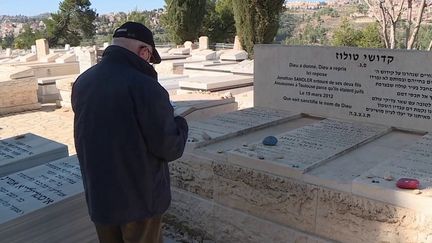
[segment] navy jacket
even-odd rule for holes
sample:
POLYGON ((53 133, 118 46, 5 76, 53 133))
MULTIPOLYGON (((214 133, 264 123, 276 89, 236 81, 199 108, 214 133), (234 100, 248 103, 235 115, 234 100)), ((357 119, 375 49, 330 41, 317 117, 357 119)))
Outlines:
POLYGON ((169 206, 171 199, 169 174, 167 162, 172 161, 182 156, 187 138, 188 128, 185 118, 179 117, 174 117, 173 109, 170 103, 168 93, 157 81, 157 74, 152 66, 133 53, 126 49, 118 46, 110 46, 105 51, 101 62, 80 75, 74 84, 72 91, 72 106, 75 113, 74 122, 74 135, 76 149, 81 168, 86 198, 90 216, 93 221, 100 224, 121 224, 133 221, 140 220, 163 214, 169 206))

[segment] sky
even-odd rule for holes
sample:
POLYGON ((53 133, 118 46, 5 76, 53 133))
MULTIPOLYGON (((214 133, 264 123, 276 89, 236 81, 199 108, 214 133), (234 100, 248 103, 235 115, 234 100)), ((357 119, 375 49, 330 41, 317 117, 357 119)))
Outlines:
MULTIPOLYGON (((37 15, 42 13, 53 12, 57 12, 59 4, 62 0, 0 0, 0 15, 19 15, 32 16, 37 15)), ((136 8, 139 10, 150 10, 159 8, 163 8, 165 1, 163 0, 94 0, 90 0, 92 4, 90 8, 96 9, 96 13, 102 14, 112 12, 128 12, 136 8)))

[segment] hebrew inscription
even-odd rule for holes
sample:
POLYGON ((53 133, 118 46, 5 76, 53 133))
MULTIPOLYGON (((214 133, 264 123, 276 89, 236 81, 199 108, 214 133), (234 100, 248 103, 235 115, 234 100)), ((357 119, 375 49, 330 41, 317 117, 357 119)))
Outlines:
POLYGON ((83 191, 80 169, 76 156, 62 159, 0 178, 0 224, 25 214, 42 208, 83 191))

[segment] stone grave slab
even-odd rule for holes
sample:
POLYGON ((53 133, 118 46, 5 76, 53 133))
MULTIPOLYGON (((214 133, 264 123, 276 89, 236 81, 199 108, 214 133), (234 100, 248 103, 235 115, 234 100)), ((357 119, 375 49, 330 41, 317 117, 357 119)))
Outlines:
POLYGON ((54 61, 57 63, 66 63, 77 62, 77 59, 75 54, 73 53, 66 53, 59 57, 54 61))
POLYGON ((22 62, 27 62, 36 61, 37 59, 37 54, 33 53, 28 53, 30 54, 27 54, 23 56, 19 57, 19 61, 22 62))
POLYGON ((83 188, 79 164, 76 156, 71 156, 0 178, 0 237, 6 242, 71 242, 96 241, 96 237, 94 226, 89 219, 84 197, 83 188))
POLYGON ((431 90, 432 76, 430 69, 432 62, 429 52, 398 50, 347 48, 318 47, 284 46, 278 45, 257 45, 255 55, 255 68, 254 99, 257 106, 297 111, 318 116, 355 120, 365 122, 387 125, 409 130, 428 131, 432 130, 432 100, 430 94, 431 90))
POLYGON ((385 126, 353 122, 328 119, 293 130, 276 136, 279 140, 276 146, 265 146, 261 142, 253 143, 243 147, 234 149, 233 151, 228 152, 228 162, 238 164, 247 167, 267 171, 279 175, 299 178, 305 173, 333 159, 381 136, 389 132, 390 128, 385 126))
POLYGON ((235 74, 253 75, 254 73, 254 60, 245 60, 241 62, 233 68, 232 68, 231 72, 235 74))
POLYGON ((25 215, 36 210, 39 210, 83 191, 80 168, 76 156, 72 156, 22 171, 6 176, 0 178, 0 198, 2 203, 0 205, 3 209, 0 212, 0 225, 25 215))
POLYGON ((78 75, 69 75, 69 76, 62 78, 57 79, 56 82, 57 87, 59 90, 60 95, 60 99, 57 101, 57 105, 61 107, 71 107, 71 96, 72 86, 76 79, 77 79, 78 75))
POLYGON ((46 163, 50 161, 68 156, 68 149, 66 145, 29 133, 1 140, 0 141, 0 177, 36 166, 46 163))
POLYGON ((43 57, 41 57, 40 61, 43 62, 55 62, 56 59, 60 57, 60 53, 51 53, 43 57))
POLYGON ((205 61, 208 60, 212 60, 216 59, 216 52, 212 50, 202 49, 198 49, 200 50, 196 50, 192 51, 192 57, 187 58, 193 60, 201 60, 205 61))
POLYGON ((49 77, 39 78, 37 79, 38 83, 38 98, 39 102, 43 103, 56 102, 60 97, 59 89, 57 88, 56 83, 57 80, 69 77, 69 75, 64 75, 66 76, 59 76, 49 77))
POLYGON ((255 107, 253 108, 245 109, 237 111, 218 115, 206 120, 189 122, 188 147, 196 148, 200 147, 243 134, 256 130, 272 126, 294 119, 299 118, 301 114, 290 112, 255 107))
POLYGON ((432 213, 430 206, 432 202, 432 134, 426 134, 415 142, 390 158, 383 162, 377 160, 377 165, 353 181, 353 188, 352 190, 354 194, 378 200, 398 206, 404 207, 420 211, 423 213, 432 213), (420 190, 416 191, 398 188, 396 185, 397 180, 401 178, 413 178, 420 181, 420 190))
POLYGON ((220 57, 221 60, 241 61, 245 60, 248 58, 248 54, 246 51, 240 50, 230 50, 222 53, 220 57))
POLYGON ((168 53, 172 55, 189 55, 191 51, 191 49, 189 48, 175 48, 168 51, 168 53))
POLYGON ((197 77, 193 77, 183 80, 179 81, 179 85, 181 89, 196 90, 214 91, 218 91, 249 86, 253 85, 253 76, 231 75, 225 75, 223 76, 219 76, 197 77))
POLYGON ((234 98, 217 98, 219 99, 195 100, 187 100, 179 101, 181 100, 173 101, 174 113, 177 115, 183 116, 187 120, 189 121, 206 119, 206 118, 222 113, 236 111, 238 107, 236 102, 234 98))
POLYGON ((183 80, 189 77, 188 75, 170 74, 167 74, 163 75, 158 75, 158 82, 168 91, 175 90, 179 88, 179 81, 182 80, 183 80))

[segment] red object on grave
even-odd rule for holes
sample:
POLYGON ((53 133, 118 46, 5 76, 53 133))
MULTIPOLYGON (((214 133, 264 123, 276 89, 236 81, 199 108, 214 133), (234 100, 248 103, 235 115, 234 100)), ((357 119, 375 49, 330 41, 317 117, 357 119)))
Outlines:
POLYGON ((396 184, 397 186, 398 187, 404 189, 419 189, 420 182, 416 179, 408 178, 402 178, 398 180, 396 184))

